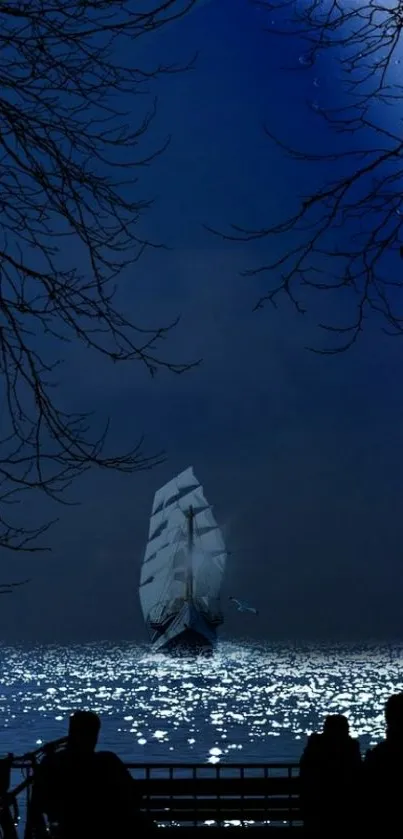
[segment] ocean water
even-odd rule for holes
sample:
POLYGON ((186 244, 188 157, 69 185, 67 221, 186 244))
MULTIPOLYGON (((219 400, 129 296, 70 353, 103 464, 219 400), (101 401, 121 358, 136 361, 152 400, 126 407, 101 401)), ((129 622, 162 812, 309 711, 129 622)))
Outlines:
POLYGON ((211 659, 181 660, 151 654, 147 647, 128 642, 119 644, 103 643, 63 646, 1 646, 0 671, 0 752, 21 754, 45 741, 66 735, 69 714, 77 708, 94 709, 102 718, 101 747, 115 750, 123 759, 141 762, 246 762, 298 760, 308 733, 321 727, 326 713, 342 712, 347 716, 352 734, 360 738, 363 750, 384 736, 383 706, 389 694, 403 689, 403 645, 329 646, 292 646, 245 642, 221 643, 211 659))

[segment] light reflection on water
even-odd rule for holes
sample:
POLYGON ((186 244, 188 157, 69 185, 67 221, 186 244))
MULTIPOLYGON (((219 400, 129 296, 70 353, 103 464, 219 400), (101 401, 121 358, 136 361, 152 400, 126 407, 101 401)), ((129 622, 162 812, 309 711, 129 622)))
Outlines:
POLYGON ((321 726, 325 714, 339 711, 347 715, 352 733, 361 738, 363 749, 383 736, 383 707, 388 694, 403 689, 403 646, 331 647, 292 648, 285 645, 262 645, 246 643, 221 643, 216 654, 208 660, 177 660, 150 654, 148 648, 130 643, 34 647, 0 646, 0 751, 20 753, 35 746, 37 742, 60 737, 66 733, 68 716, 75 708, 91 708, 102 716, 102 747, 115 750, 123 759, 137 761, 223 761, 297 760, 307 733, 321 726))

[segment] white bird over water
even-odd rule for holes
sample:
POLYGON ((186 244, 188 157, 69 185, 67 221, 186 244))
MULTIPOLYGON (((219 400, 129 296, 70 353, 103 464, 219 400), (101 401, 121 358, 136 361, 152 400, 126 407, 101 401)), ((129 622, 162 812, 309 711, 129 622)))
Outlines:
POLYGON ((241 612, 250 612, 256 615, 258 615, 258 611, 257 609, 242 602, 233 597, 229 597, 229 600, 233 602, 237 607, 237 610, 241 612))

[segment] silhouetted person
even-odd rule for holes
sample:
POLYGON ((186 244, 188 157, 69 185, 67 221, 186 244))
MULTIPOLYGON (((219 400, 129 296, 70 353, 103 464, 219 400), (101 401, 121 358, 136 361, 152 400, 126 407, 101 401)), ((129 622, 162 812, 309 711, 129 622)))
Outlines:
POLYGON ((403 693, 398 693, 390 696, 385 705, 386 739, 371 749, 367 751, 364 762, 364 795, 366 822, 374 827, 381 835, 389 838, 403 831, 402 786, 403 774, 403 693))
POLYGON ((120 759, 112 752, 95 752, 100 728, 100 718, 93 712, 78 711, 70 717, 69 731, 65 750, 45 756, 35 774, 33 810, 35 814, 44 813, 56 836, 62 839, 85 839, 92 837, 99 839, 120 839, 134 835, 136 828, 149 828, 154 826, 140 814, 140 803, 136 789, 136 783, 120 759))
POLYGON ((310 836, 317 836, 323 838, 331 836, 353 836, 358 817, 361 758, 358 741, 350 736, 348 721, 343 715, 335 714, 326 717, 322 734, 315 733, 310 736, 300 760, 301 805, 306 833, 310 836))

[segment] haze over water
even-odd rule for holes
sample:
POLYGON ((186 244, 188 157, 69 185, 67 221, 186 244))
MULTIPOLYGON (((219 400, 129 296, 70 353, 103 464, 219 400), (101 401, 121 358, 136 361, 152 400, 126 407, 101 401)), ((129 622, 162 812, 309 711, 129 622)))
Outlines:
POLYGON ((147 647, 127 642, 119 644, 98 643, 64 646, 2 646, 0 670, 0 751, 20 754, 37 746, 39 742, 65 736, 69 713, 78 708, 91 708, 101 715, 102 721, 101 747, 115 750, 123 759, 141 762, 187 761, 192 762, 233 762, 298 760, 307 734, 321 726, 326 713, 342 712, 348 717, 352 734, 359 736, 363 750, 384 735, 383 707, 388 694, 403 689, 403 644, 354 646, 297 646, 240 642, 222 642, 212 660, 178 660, 150 654, 147 647))

